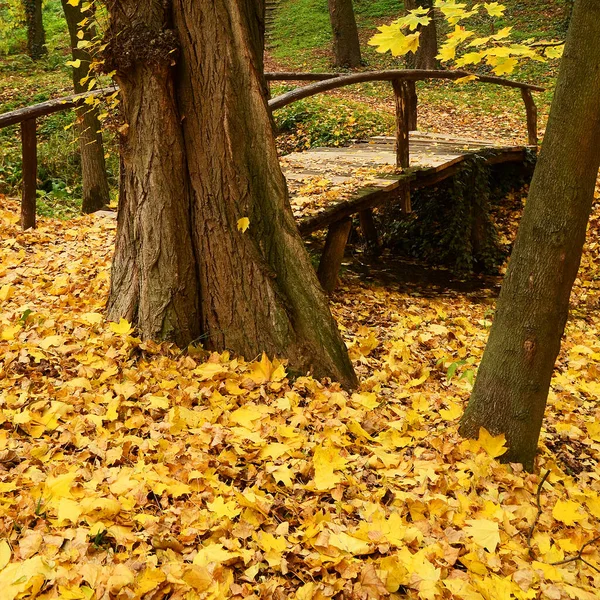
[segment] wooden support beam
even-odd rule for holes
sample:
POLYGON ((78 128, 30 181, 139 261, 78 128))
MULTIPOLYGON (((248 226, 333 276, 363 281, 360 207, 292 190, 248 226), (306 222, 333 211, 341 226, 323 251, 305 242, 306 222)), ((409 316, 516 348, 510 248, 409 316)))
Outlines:
POLYGON ((527 117, 528 139, 528 144, 537 147, 538 145, 538 111, 530 89, 521 88, 521 94, 525 105, 527 117))
POLYGON ((38 166, 37 151, 36 119, 29 119, 21 123, 22 145, 22 164, 23 184, 21 208, 21 223, 23 231, 36 226, 37 175, 38 166))
POLYGON ((377 256, 380 252, 380 247, 378 235, 373 216, 373 211, 370 207, 359 212, 359 218, 361 230, 366 242, 367 252, 370 255, 377 256))
POLYGON ((396 115, 396 147, 397 167, 405 169, 409 167, 410 159, 409 149, 410 113, 410 91, 407 82, 399 79, 392 81, 395 99, 396 115))
POLYGON ((352 219, 348 218, 334 223, 329 227, 325 245, 317 273, 320 282, 323 288, 327 293, 331 293, 335 288, 337 284, 339 272, 348 240, 352 224, 352 219))
POLYGON ((401 209, 404 214, 408 214, 412 213, 411 194, 411 187, 410 182, 402 182, 399 186, 397 190, 397 195, 399 204, 401 209))

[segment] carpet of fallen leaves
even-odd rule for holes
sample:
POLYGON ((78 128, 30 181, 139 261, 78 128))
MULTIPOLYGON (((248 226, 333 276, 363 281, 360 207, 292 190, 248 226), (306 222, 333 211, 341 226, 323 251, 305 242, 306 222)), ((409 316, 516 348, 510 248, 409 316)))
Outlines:
POLYGON ((107 323, 104 318, 115 224, 113 218, 87 217, 68 222, 42 220, 36 232, 20 232, 16 204, 3 199, 0 222, 0 597, 78 600, 243 598, 316 599, 456 598, 465 600, 596 599, 600 588, 600 352, 598 302, 600 295, 599 229, 600 207, 596 207, 581 273, 573 297, 572 316, 552 386, 535 475, 498 463, 504 441, 482 432, 478 441, 463 441, 457 434, 457 424, 488 334, 493 301, 465 295, 419 296, 347 279, 332 303, 362 382, 359 390, 349 395, 334 384, 303 377, 289 383, 284 364, 264 357, 248 362, 227 354, 214 354, 139 341, 127 322, 107 323))

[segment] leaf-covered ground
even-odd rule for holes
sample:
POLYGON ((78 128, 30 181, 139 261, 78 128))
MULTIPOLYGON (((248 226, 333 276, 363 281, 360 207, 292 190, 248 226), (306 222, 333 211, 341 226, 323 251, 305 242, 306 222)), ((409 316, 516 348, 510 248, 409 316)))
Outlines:
POLYGON ((68 223, 43 219, 37 232, 20 232, 16 204, 4 199, 0 224, 0 597, 78 600, 242 598, 315 599, 457 598, 465 600, 596 599, 600 588, 600 436, 599 245, 600 206, 596 206, 566 339, 553 382, 535 475, 496 462, 504 443, 483 433, 478 441, 463 441, 455 430, 489 331, 494 301, 466 295, 418 296, 347 279, 332 304, 362 381, 359 391, 350 395, 334 384, 303 377, 292 383, 286 379, 285 364, 262 357, 250 363, 230 355, 190 351, 138 340, 127 323, 106 323, 103 318, 115 226, 114 219, 86 217, 68 223))

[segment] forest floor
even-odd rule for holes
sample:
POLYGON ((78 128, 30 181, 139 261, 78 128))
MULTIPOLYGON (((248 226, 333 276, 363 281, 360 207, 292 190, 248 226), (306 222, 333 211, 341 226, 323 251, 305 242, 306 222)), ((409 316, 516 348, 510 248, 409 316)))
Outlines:
POLYGON ((600 365, 600 264, 599 259, 600 201, 595 207, 579 277, 572 296, 571 316, 553 380, 534 475, 496 461, 504 451, 503 441, 482 431, 478 441, 462 441, 456 431, 493 318, 494 294, 478 289, 411 287, 375 276, 370 283, 348 271, 331 304, 362 383, 351 395, 330 382, 303 377, 290 382, 283 363, 258 357, 251 363, 236 357, 139 341, 127 322, 106 323, 104 317, 115 229, 113 218, 87 216, 68 222, 42 217, 37 231, 20 231, 17 203, 3 197, 0 221, 0 582, 3 599, 180 598, 395 598, 497 600, 545 598, 593 600, 600 586, 600 409, 598 405, 600 365))

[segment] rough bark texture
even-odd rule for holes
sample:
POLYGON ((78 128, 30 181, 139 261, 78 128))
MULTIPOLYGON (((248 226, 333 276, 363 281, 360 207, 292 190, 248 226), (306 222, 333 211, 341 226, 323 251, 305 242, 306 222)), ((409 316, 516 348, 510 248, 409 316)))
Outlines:
POLYGON ((424 27, 420 27, 416 30, 420 31, 419 47, 416 53, 409 53, 406 58, 407 68, 431 70, 439 68, 439 63, 436 57, 438 53, 437 30, 435 19, 435 13, 433 7, 433 0, 405 0, 404 4, 407 11, 413 10, 417 8, 429 8, 431 20, 430 24, 424 27))
POLYGON ((577 0, 575 6, 545 138, 516 242, 498 303, 496 315, 470 402, 461 422, 461 434, 475 438, 481 426, 494 434, 506 433, 509 450, 502 458, 509 462, 519 462, 532 470, 552 373, 568 314, 569 295, 579 267, 600 159, 600 44, 600 4, 594 0, 577 0))
POLYGON ((210 349, 230 349, 252 359, 262 352, 289 358, 292 369, 335 378, 348 387, 357 383, 347 353, 296 227, 279 164, 263 89, 262 44, 255 22, 258 3, 233 0, 206 3, 183 0, 145 5, 132 0, 110 4, 111 24, 106 68, 116 68, 123 97, 123 111, 129 127, 123 153, 125 172, 109 311, 110 318, 126 317, 135 323, 144 337, 175 339, 182 346, 199 337, 210 349), (238 231, 237 222, 246 216, 251 223, 247 232, 238 231))
POLYGON ((23 4, 25 13, 28 38, 28 54, 34 60, 38 60, 47 54, 45 32, 43 24, 42 7, 42 0, 23 0, 23 4))
POLYGON ((351 0, 328 0, 330 18, 333 34, 334 64, 337 67, 347 67, 352 68, 359 67, 361 63, 361 57, 360 44, 353 6, 351 0))
MULTIPOLYGON (((91 213, 103 208, 110 203, 109 187, 107 178, 101 127, 98 117, 98 108, 86 105, 77 110, 79 127, 83 190, 82 212, 91 213)), ((83 27, 79 25, 87 17, 82 12, 80 6, 73 6, 66 0, 61 0, 70 35, 73 61, 80 60, 80 65, 73 68, 73 79, 74 89, 76 93, 84 92, 95 88, 90 88, 80 82, 89 74, 91 57, 88 51, 77 47, 79 39, 92 40, 95 36, 95 32, 92 26, 83 27), (83 36, 78 38, 78 33, 83 36)))

